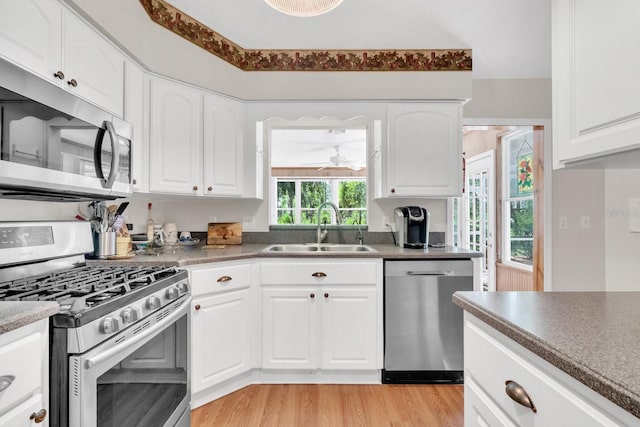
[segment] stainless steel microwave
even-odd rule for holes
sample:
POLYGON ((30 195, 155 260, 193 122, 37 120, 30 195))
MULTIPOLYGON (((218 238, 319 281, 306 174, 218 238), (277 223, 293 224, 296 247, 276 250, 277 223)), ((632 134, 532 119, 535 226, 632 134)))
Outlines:
POLYGON ((107 112, 44 80, 10 63, 0 59, 0 197, 37 200, 62 201, 107 200, 131 195, 131 160, 132 126, 107 112))

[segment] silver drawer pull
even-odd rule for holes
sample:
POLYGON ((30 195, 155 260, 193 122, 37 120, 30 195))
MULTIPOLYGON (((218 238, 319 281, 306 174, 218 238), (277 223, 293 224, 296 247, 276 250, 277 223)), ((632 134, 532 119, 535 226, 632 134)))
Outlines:
POLYGON ((449 276, 453 274, 453 272, 451 271, 409 271, 408 270, 407 275, 412 276, 449 276))
POLYGON ((220 283, 224 282, 228 282, 232 280, 232 277, 228 276, 224 275, 226 276, 222 276, 216 280, 220 283))
POLYGON ((531 409, 535 413, 537 413, 537 409, 533 403, 529 396, 523 387, 517 383, 508 379, 505 383, 506 386, 505 391, 508 396, 513 400, 519 404, 526 407, 531 409))
POLYGON ((15 376, 11 375, 3 375, 5 376, 0 376, 0 392, 4 391, 5 390, 10 387, 12 383, 15 379, 15 376))

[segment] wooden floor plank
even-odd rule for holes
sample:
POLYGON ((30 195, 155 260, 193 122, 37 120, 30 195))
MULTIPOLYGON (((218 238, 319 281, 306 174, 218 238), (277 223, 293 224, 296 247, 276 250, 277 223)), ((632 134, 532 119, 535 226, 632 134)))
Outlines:
POLYGON ((417 426, 441 427, 458 427, 463 425, 463 385, 337 385, 264 384, 246 387, 192 411, 191 420, 193 427, 243 427, 247 426, 276 427, 302 426, 307 427, 352 427, 368 426, 411 427, 417 426))

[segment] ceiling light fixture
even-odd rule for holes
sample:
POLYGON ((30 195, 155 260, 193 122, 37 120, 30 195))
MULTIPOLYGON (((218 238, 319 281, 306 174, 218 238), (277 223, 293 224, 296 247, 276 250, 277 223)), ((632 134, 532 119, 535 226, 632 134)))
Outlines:
POLYGON ((338 6, 343 0, 265 0, 267 4, 274 8, 280 12, 293 16, 305 17, 316 16, 328 12, 338 6))

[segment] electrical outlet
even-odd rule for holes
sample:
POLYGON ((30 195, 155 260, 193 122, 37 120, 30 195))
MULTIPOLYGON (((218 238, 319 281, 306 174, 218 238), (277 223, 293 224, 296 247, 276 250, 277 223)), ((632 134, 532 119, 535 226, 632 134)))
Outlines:
POLYGON ((581 216, 581 229, 590 229, 590 216, 581 216))
POLYGON ((210 223, 214 223, 217 222, 217 216, 209 216, 208 222, 210 223))
POLYGON ((392 225, 390 221, 390 217, 386 216, 383 216, 382 219, 382 223, 383 229, 388 230, 387 224, 392 225))
POLYGON ((243 229, 248 230, 254 230, 255 228, 255 216, 243 216, 242 219, 242 225, 243 229))
POLYGON ((559 219, 559 229, 567 229, 568 227, 568 221, 567 216, 560 216, 559 219))

